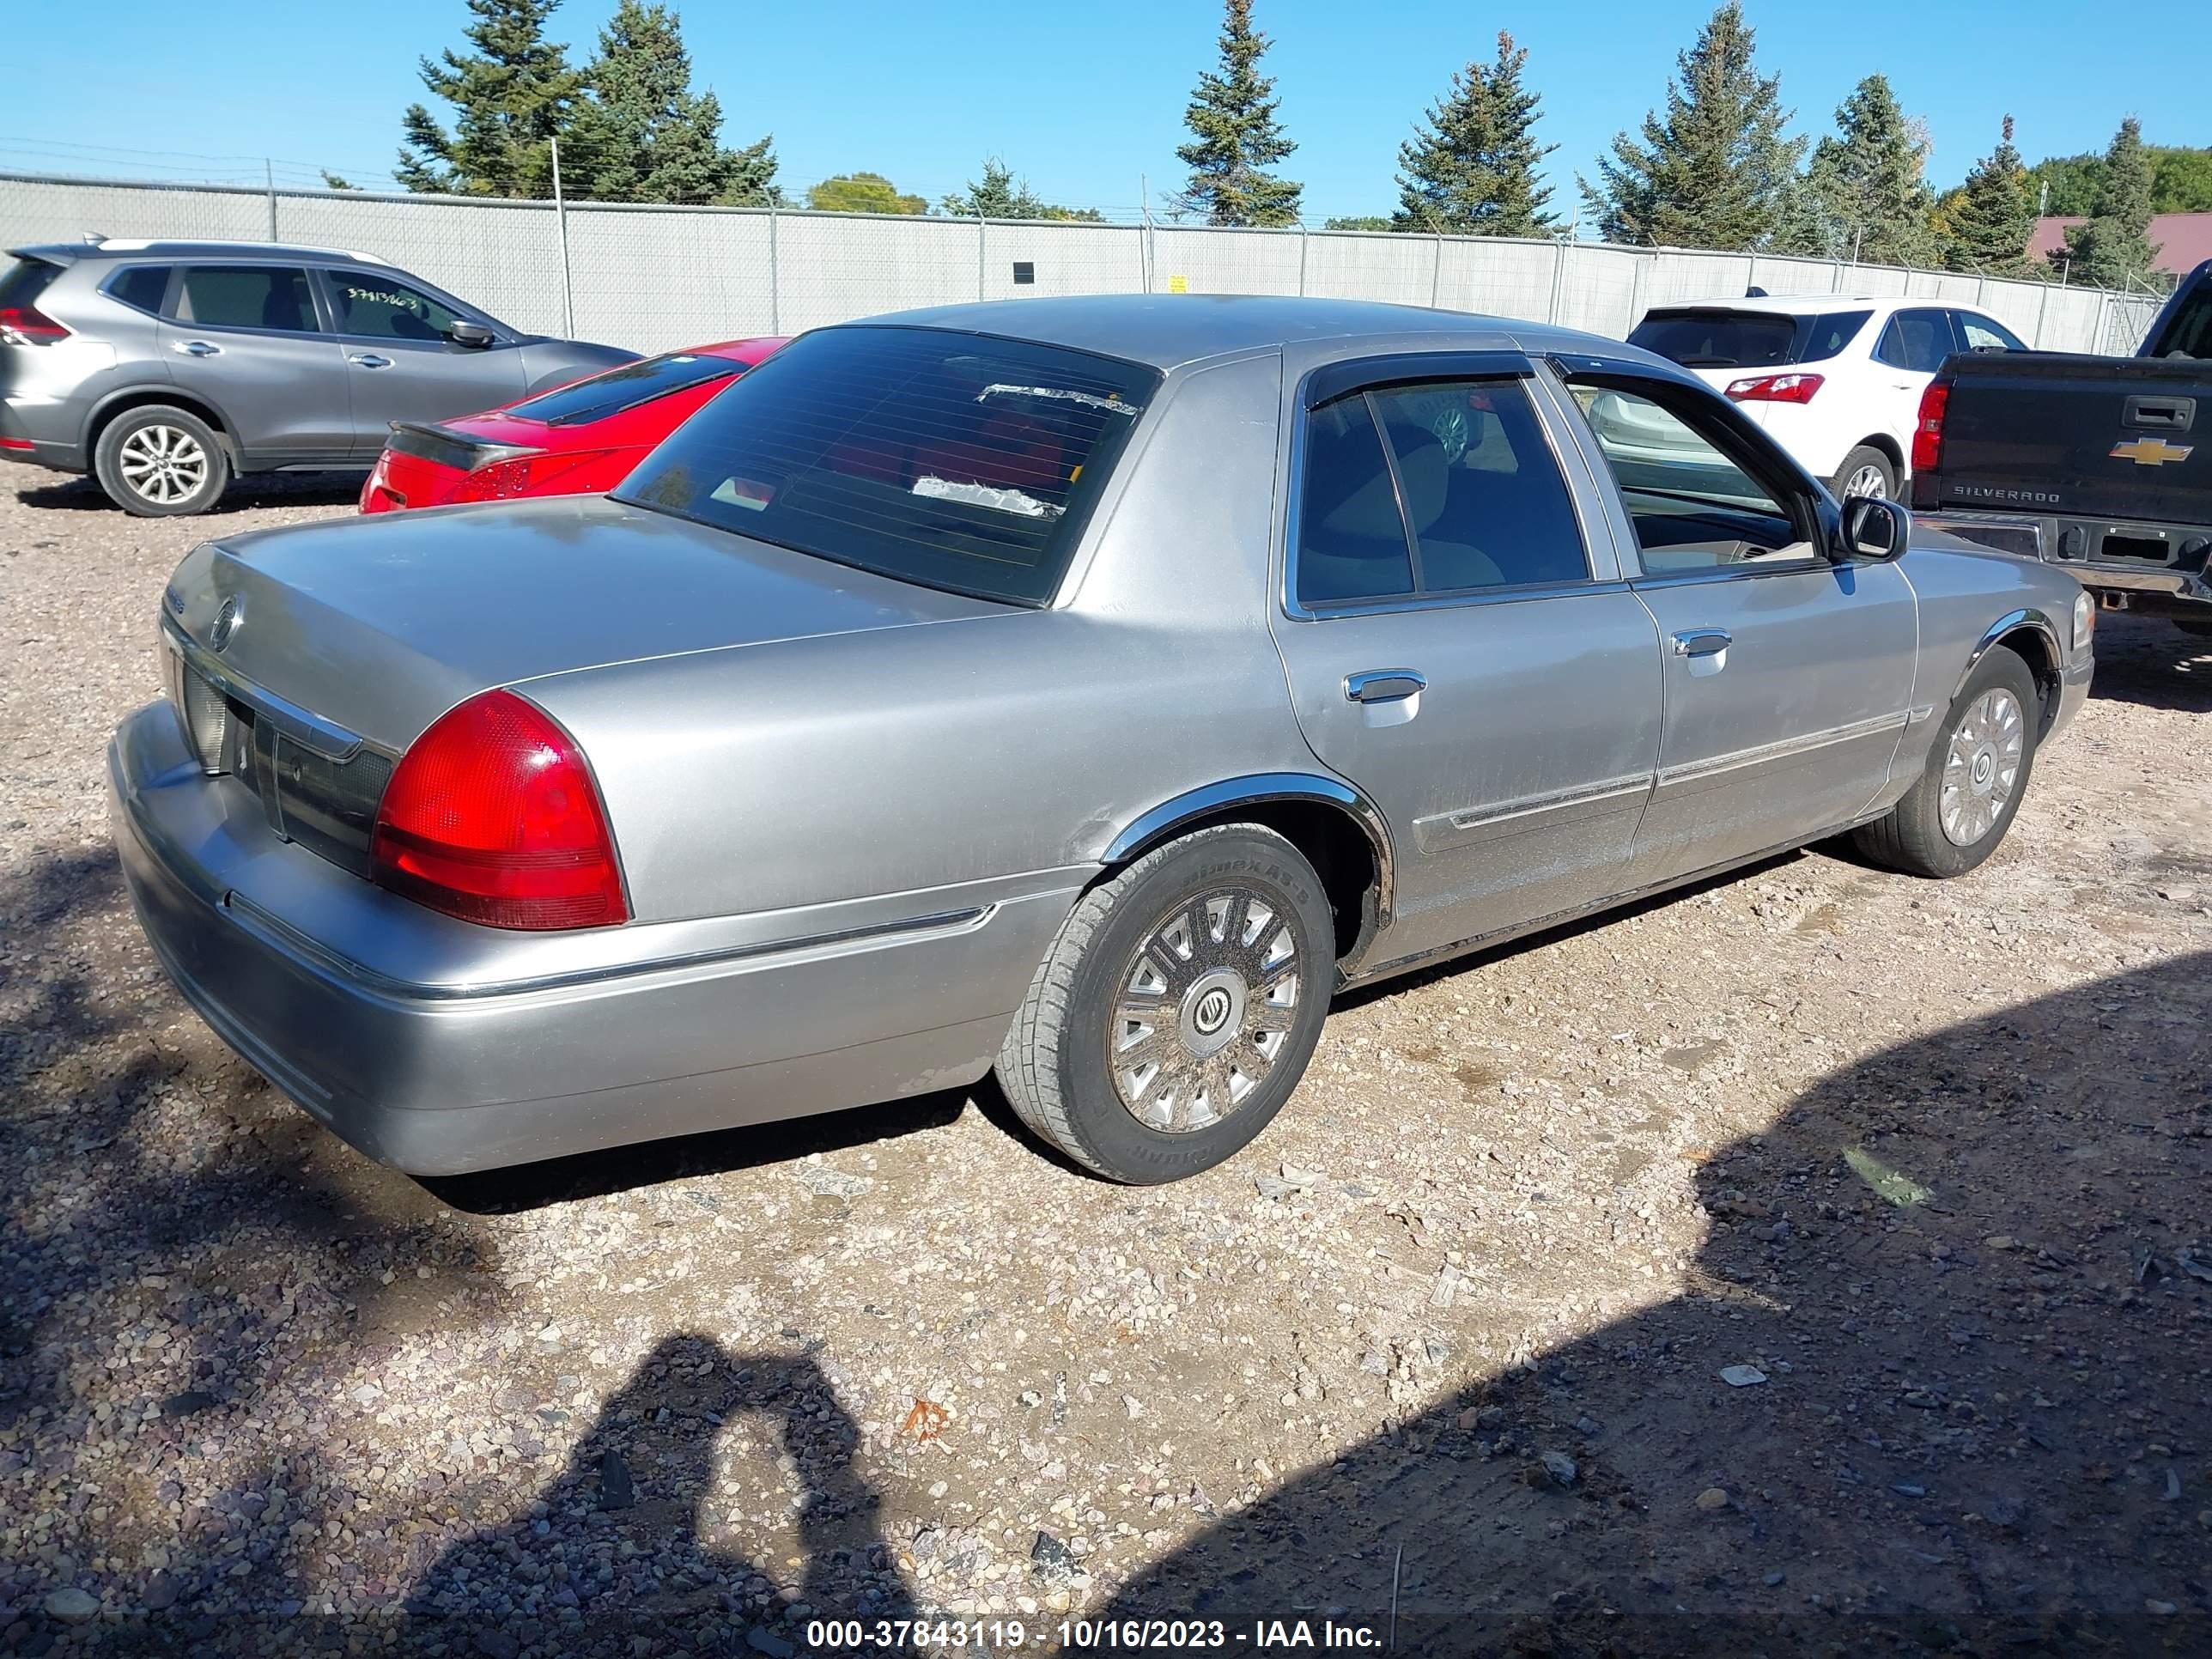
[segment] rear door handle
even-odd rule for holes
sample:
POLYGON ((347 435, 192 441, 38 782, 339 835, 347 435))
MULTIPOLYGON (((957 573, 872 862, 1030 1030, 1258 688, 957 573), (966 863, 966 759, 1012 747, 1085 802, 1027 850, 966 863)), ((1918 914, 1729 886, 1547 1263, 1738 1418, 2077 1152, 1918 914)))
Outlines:
POLYGON ((1344 693, 1348 701, 1364 703, 1376 703, 1400 701, 1414 696, 1425 689, 1428 681, 1419 672, 1407 669, 1363 672, 1347 676, 1344 683, 1344 693))
POLYGON ((1726 650, 1732 642, 1732 635, 1725 630, 1716 629, 1702 629, 1676 632, 1672 636, 1672 648, 1674 655, 1685 658, 1698 658, 1716 655, 1726 650))
POLYGON ((349 362, 356 366, 368 369, 382 369, 391 367, 392 360, 376 353, 349 353, 349 362))
POLYGON ((221 354, 221 348, 214 343, 200 340, 191 340, 173 343, 173 349, 180 354, 200 358, 210 357, 221 354))

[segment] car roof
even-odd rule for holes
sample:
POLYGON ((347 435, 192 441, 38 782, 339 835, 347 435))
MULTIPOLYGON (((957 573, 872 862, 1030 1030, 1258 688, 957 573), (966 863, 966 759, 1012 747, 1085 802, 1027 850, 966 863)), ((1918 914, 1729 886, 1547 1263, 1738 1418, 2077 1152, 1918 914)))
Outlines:
POLYGON ((9 250, 13 257, 64 264, 96 259, 150 257, 264 261, 274 258, 313 264, 352 263, 386 265, 391 263, 376 255, 356 251, 246 240, 150 239, 89 237, 83 241, 31 246, 9 250))
POLYGON ((1460 312, 1351 300, 1272 296, 1152 294, 1051 297, 978 302, 920 309, 861 319, 838 326, 892 325, 969 331, 1091 352, 1169 371, 1214 359, 1301 346, 1321 348, 1323 356, 1354 356, 1364 346, 1382 352, 1517 349, 1533 354, 1565 353, 1630 361, 1676 375, 1681 371, 1660 357, 1613 339, 1545 325, 1460 312))
POLYGON ((1880 312, 1902 308, 1968 308, 1958 301, 1921 296, 1879 296, 1825 292, 1808 295, 1715 297, 1670 301, 1649 306, 1646 315, 1717 311, 1773 313, 1791 316, 1823 315, 1842 309, 1866 309, 1880 312))

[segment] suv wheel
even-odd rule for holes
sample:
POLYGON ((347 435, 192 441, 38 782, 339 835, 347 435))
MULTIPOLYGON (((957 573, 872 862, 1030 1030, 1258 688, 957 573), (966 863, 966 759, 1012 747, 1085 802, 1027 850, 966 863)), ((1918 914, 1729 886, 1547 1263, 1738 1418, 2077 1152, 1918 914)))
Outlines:
POLYGON ((1007 1098, 1026 1126, 1083 1166, 1116 1181, 1150 1185, 1194 1175, 1226 1159, 1256 1137, 1285 1103, 1308 1065, 1325 1017, 1334 976, 1333 914, 1312 866, 1285 838, 1262 826, 1243 823, 1200 830, 1156 849, 1085 894, 1063 926, 1003 1044, 996 1070, 1007 1098))
POLYGON ((1832 489, 1838 502, 1857 495, 1893 500, 1898 495, 1895 468, 1883 452, 1871 446, 1859 446, 1848 453, 1832 483, 1832 489))
POLYGON ((137 516, 179 516, 206 512, 216 503, 229 480, 228 457, 213 430, 197 416, 173 406, 154 405, 131 410, 110 422, 101 434, 95 450, 95 475, 107 495, 127 512, 137 516))

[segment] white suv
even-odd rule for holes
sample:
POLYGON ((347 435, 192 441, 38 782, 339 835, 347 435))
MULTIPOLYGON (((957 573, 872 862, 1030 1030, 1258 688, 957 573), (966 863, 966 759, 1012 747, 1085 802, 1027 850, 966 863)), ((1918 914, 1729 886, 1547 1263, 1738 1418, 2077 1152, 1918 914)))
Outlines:
POLYGON ((1921 394, 1943 361, 1955 352, 2023 350, 2029 349, 2005 326, 1978 311, 1922 300, 1821 295, 1673 303, 1650 310, 1629 337, 1630 343, 1670 359, 1739 404, 1811 473, 1829 482, 1835 495, 1902 496, 1921 394))

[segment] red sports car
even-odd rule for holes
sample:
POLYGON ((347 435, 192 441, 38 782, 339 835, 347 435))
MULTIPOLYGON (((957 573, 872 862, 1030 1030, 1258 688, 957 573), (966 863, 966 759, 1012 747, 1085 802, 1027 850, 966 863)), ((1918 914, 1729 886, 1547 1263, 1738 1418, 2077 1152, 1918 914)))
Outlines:
POLYGON ((619 484, 647 453, 697 409, 786 343, 782 337, 757 337, 727 342, 643 359, 484 413, 440 423, 397 422, 361 495, 361 512, 374 513, 459 502, 605 492, 619 484))

